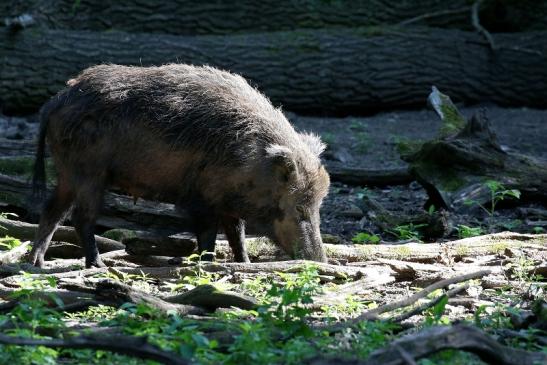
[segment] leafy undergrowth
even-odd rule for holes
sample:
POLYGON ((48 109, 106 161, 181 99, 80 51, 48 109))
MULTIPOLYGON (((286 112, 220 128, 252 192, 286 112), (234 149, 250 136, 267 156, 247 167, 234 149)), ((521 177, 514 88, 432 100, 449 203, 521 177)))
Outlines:
MULTIPOLYGON (((212 284, 252 296, 261 302, 255 310, 221 309, 206 317, 183 318, 173 313, 164 313, 144 304, 125 304, 118 308, 101 305, 90 307, 83 311, 68 313, 56 311, 45 303, 49 301, 59 306, 63 304, 57 296, 39 299, 33 294, 55 288, 58 282, 53 277, 22 274, 18 282, 19 288, 11 297, 18 301, 17 305, 0 316, 0 327, 4 333, 13 336, 35 338, 60 338, 85 333, 104 333, 104 336, 119 334, 134 336, 145 336, 149 342, 199 364, 301 364, 314 357, 332 356, 365 359, 373 352, 397 338, 414 330, 436 325, 448 325, 455 320, 468 322, 498 337, 502 330, 519 331, 519 336, 504 344, 522 349, 547 352, 546 343, 539 340, 546 335, 539 330, 515 324, 517 318, 523 317, 523 295, 537 289, 532 286, 533 278, 522 276, 523 287, 519 290, 501 288, 489 294, 493 301, 480 305, 475 312, 461 313, 458 319, 450 314, 447 296, 441 296, 436 305, 426 311, 417 322, 398 324, 388 318, 374 321, 363 321, 336 333, 325 330, 331 324, 341 319, 356 316, 365 309, 374 307, 378 304, 357 296, 348 296, 331 305, 316 305, 314 298, 336 296, 337 284, 323 285, 317 267, 308 265, 299 274, 281 273, 245 278, 235 285, 219 275, 200 271, 199 266, 195 276, 186 276, 168 286, 173 290, 184 291, 201 284, 212 284)), ((43 347, 4 346, 0 346, 0 364, 156 364, 148 361, 103 351, 55 349, 43 347)), ((420 365, 447 364, 483 364, 476 356, 465 352, 447 350, 420 360, 420 365)), ((150 292, 167 289, 144 275, 128 275, 121 278, 124 283, 150 292)))

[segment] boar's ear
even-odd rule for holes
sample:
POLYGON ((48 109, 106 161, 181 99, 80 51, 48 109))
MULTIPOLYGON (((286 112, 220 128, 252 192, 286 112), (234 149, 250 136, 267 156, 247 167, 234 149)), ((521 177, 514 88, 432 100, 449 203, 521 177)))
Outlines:
POLYGON ((315 155, 319 157, 325 150, 326 149, 326 145, 321 141, 320 137, 312 133, 299 133, 299 135, 301 139, 310 149, 315 155))
POLYGON ((276 144, 272 144, 266 148, 266 154, 267 158, 271 161, 273 167, 276 174, 282 182, 288 182, 292 174, 296 173, 296 164, 293 157, 292 151, 288 147, 276 144))

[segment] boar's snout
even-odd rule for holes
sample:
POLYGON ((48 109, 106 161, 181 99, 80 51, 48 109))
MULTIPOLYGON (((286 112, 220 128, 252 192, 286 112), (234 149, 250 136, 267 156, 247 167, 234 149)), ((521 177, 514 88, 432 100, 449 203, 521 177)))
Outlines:
POLYGON ((321 262, 327 262, 327 258, 324 250, 319 227, 319 214, 318 212, 309 219, 304 219, 293 217, 287 217, 286 219, 275 221, 274 225, 275 237, 275 241, 283 248, 285 252, 293 258, 311 260, 321 262))

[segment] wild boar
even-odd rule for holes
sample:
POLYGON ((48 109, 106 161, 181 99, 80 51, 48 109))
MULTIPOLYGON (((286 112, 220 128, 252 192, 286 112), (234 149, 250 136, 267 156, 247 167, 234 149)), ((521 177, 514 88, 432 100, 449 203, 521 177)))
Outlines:
POLYGON ((171 64, 158 67, 137 67, 114 65, 100 65, 89 68, 67 83, 67 87, 42 106, 39 140, 34 171, 33 185, 36 192, 43 192, 45 188, 44 158, 46 138, 49 145, 57 173, 57 186, 43 208, 38 231, 28 261, 42 267, 45 253, 56 227, 72 207, 72 222, 85 251, 86 267, 103 266, 94 238, 94 226, 102 205, 105 188, 116 187, 134 196, 173 203, 190 214, 200 251, 214 251, 217 230, 222 226, 237 261, 249 262, 244 243, 246 222, 250 222, 259 234, 267 236, 292 256, 324 262, 326 258, 321 239, 319 208, 329 189, 329 177, 319 158, 325 147, 317 136, 295 131, 280 109, 275 108, 267 98, 238 75, 210 67, 202 67, 180 64, 171 64))

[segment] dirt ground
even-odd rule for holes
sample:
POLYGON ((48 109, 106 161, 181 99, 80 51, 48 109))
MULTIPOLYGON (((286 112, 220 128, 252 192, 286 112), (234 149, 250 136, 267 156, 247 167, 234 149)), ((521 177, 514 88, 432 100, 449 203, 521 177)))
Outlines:
MULTIPOLYGON (((426 140, 434 138, 441 124, 439 119, 433 111, 425 109, 418 111, 397 111, 379 114, 369 117, 323 118, 295 116, 289 113, 289 117, 299 130, 312 131, 322 136, 329 146, 324 157, 332 162, 359 167, 373 169, 403 167, 407 164, 400 159, 396 146, 399 141, 412 140, 426 140)), ((370 194, 386 208, 394 212, 419 212, 427 200, 427 195, 420 185, 414 182, 408 185, 377 188, 352 187, 338 183, 333 183, 331 191, 322 208, 322 230, 326 233, 337 235, 349 241, 357 232, 366 231, 380 235, 385 240, 395 239, 385 235, 366 218, 366 214, 359 207, 359 200, 362 194, 370 194)), ((493 105, 484 105, 472 107, 458 107, 467 118, 484 108, 502 147, 506 150, 531 155, 546 161, 547 169, 547 111, 527 108, 504 108, 493 105)), ((534 225, 524 223, 516 209, 500 209, 496 221, 500 222, 499 226, 486 228, 494 231, 511 230, 521 232, 530 232, 534 225)), ((484 223, 485 217, 480 211, 475 216, 451 215, 453 226, 463 224, 474 227, 484 223)), ((525 206, 535 207, 533 203, 525 206)))

